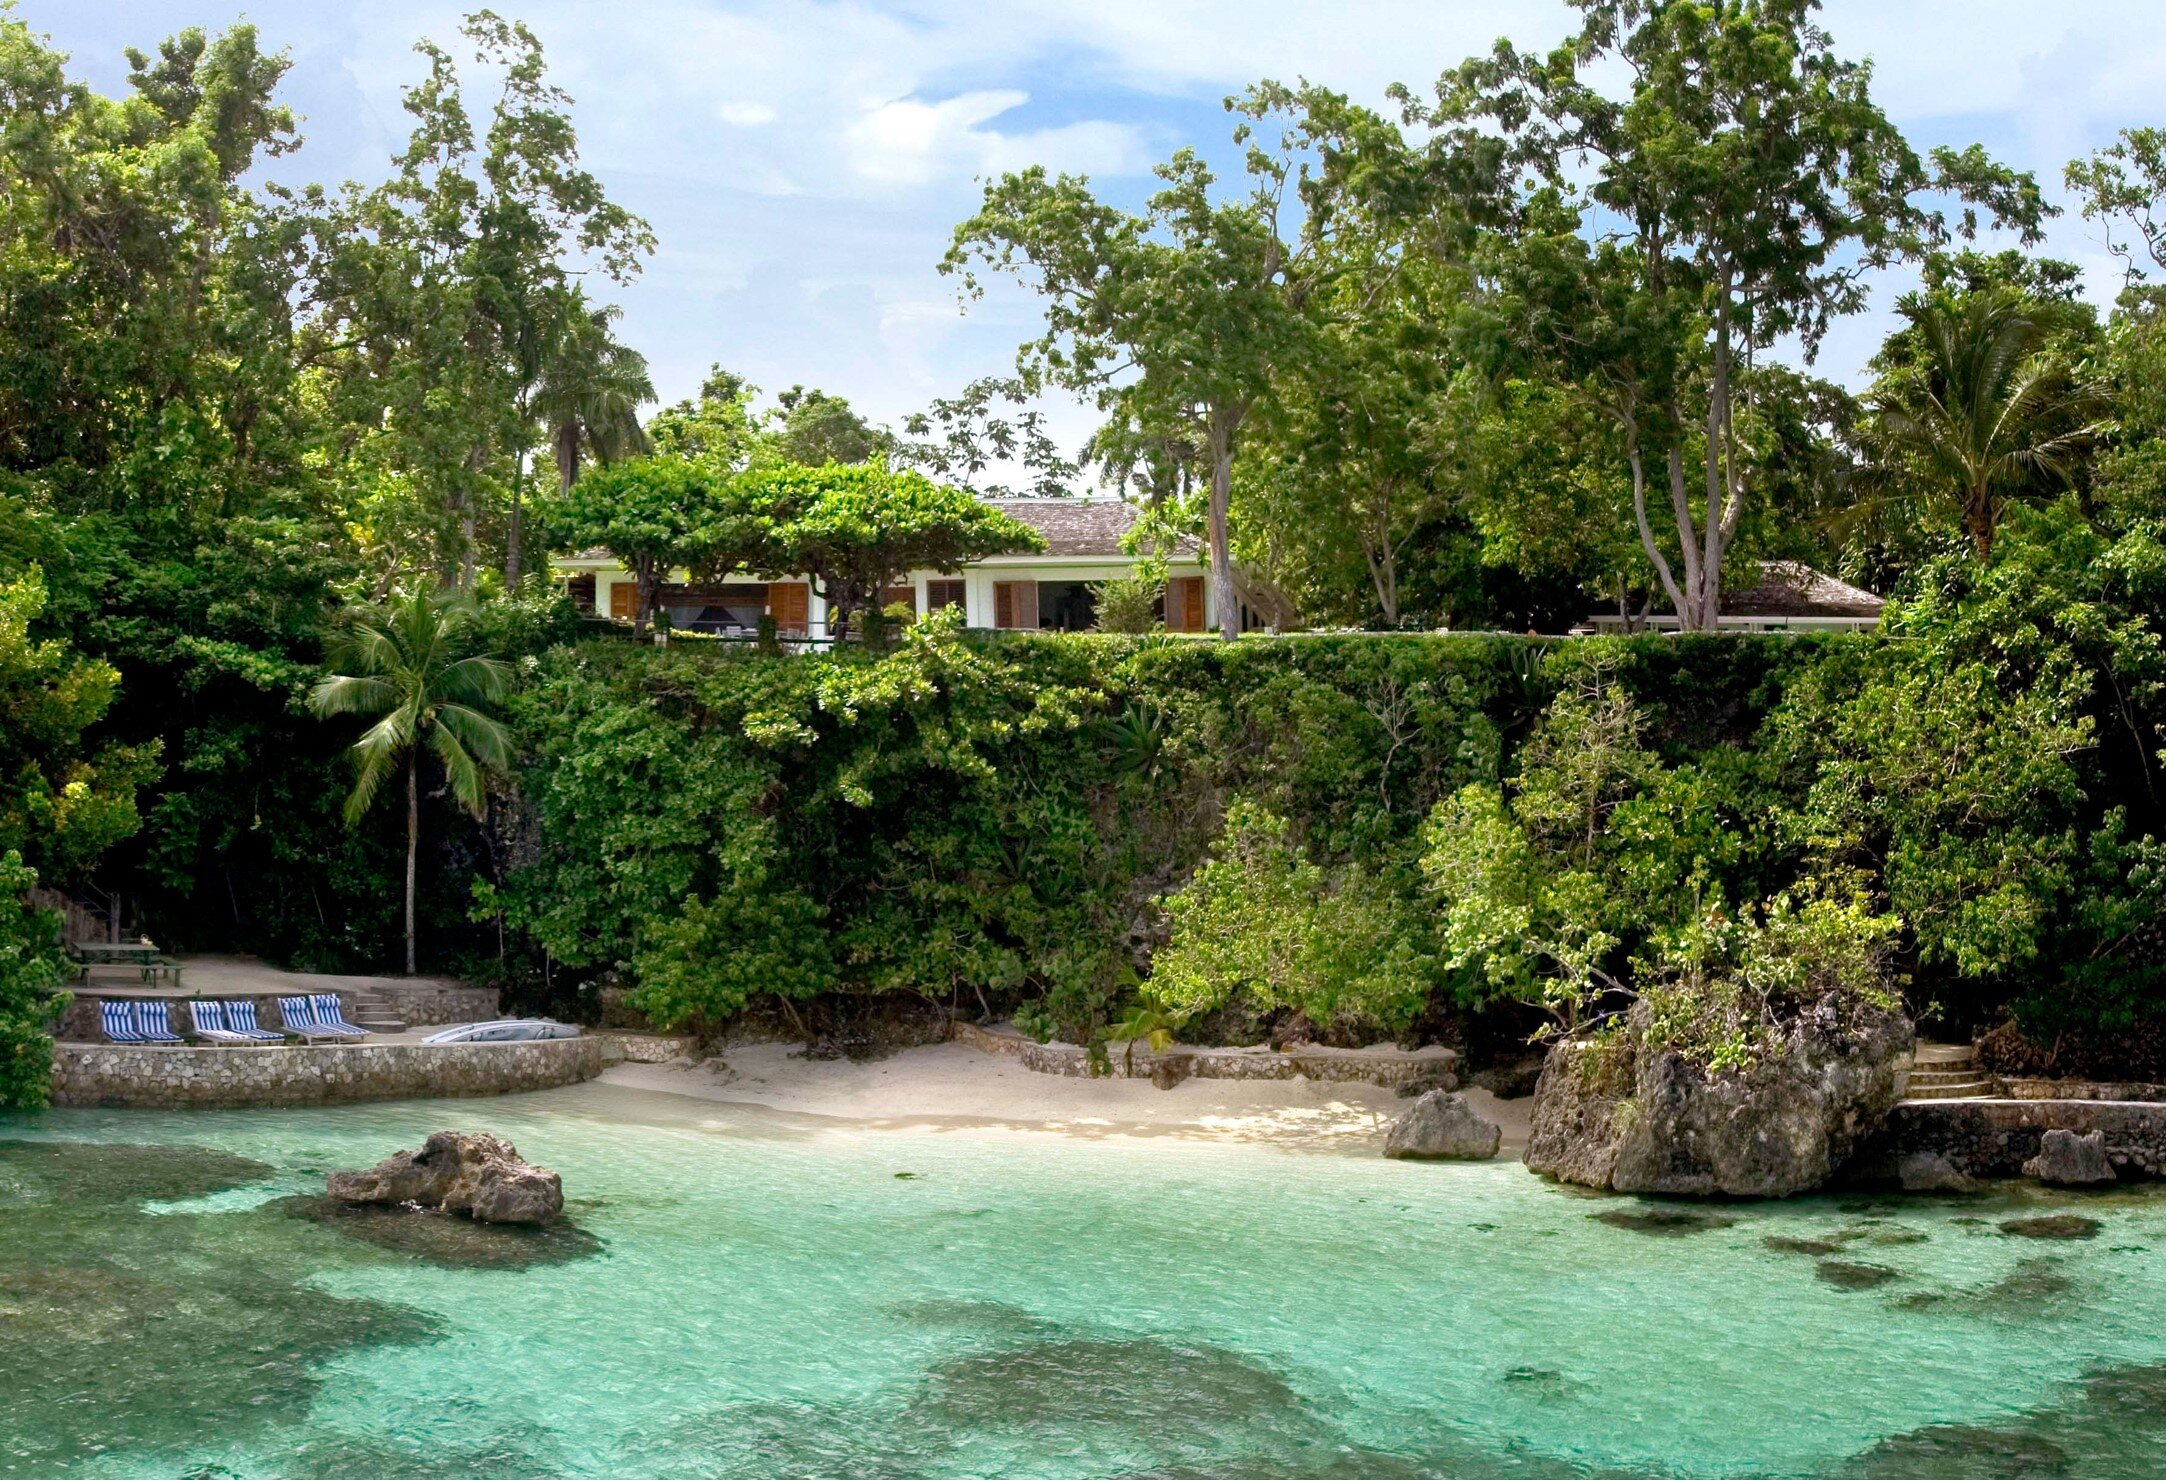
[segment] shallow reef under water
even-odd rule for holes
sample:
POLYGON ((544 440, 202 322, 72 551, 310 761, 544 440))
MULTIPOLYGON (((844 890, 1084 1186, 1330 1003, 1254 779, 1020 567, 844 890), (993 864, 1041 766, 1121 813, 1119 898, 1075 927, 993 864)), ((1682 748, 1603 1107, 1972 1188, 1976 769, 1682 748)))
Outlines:
POLYGON ((1546 1184, 1514 1164, 1432 1165, 1243 1145, 887 1133, 598 1084, 503 1100, 185 1114, 73 1111, 0 1118, 0 1475, 267 1477, 565 1476, 1086 1480, 1478 1480, 1686 1476, 2129 1477, 2166 1474, 2166 1191, 1802 1200, 1702 1208, 1590 1195, 1546 1184), (372 1162, 445 1127, 494 1131, 566 1178, 569 1226, 537 1235, 418 1214, 346 1213, 320 1199, 324 1171, 372 1162))

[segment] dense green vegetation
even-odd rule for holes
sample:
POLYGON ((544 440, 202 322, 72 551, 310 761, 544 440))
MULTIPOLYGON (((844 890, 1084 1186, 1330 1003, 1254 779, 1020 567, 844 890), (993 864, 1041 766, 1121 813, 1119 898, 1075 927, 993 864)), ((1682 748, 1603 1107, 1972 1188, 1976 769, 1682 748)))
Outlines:
MULTIPOLYGON (((102 880, 170 947, 250 950, 307 967, 462 969, 574 1011, 619 980, 660 1020, 718 1020, 748 1003, 898 991, 998 1008, 1045 1030, 1425 1036, 1488 1008, 1515 1033, 1598 1022, 1632 994, 1667 993, 1712 1055, 1744 1051, 1787 957, 1816 980, 1878 982, 1960 1027, 2006 1012, 2039 1043, 2136 1034, 2164 1020, 2166 486, 2164 136, 2137 128, 2067 174, 2129 267, 2115 305, 2085 303, 2071 266, 2027 255, 2048 208, 2035 182, 1971 148, 1914 149, 1802 0, 1571 0, 1577 28, 1554 53, 1498 48, 1382 115, 1322 89, 1262 83, 1230 102, 1240 188, 1183 149, 1133 210, 1041 169, 996 178, 940 265, 958 277, 1007 272, 1041 293, 1047 319, 1014 366, 887 429, 815 387, 767 398, 726 369, 665 410, 604 298, 656 245, 579 160, 572 112, 530 31, 485 12, 419 54, 408 141, 375 182, 296 190, 261 184, 255 166, 301 145, 278 86, 288 63, 245 25, 132 54, 125 96, 92 93, 49 45, 0 7, 0 898, 102 880), (1382 632, 1209 643, 1150 637, 1157 571, 1106 592, 1103 636, 992 639, 934 619, 890 633, 879 601, 898 573, 1031 546, 1031 533, 970 496, 1014 464, 1037 493, 1096 479, 1143 504, 1142 549, 1187 534, 1266 617, 1382 632), (811 574, 854 643, 817 657, 600 638, 550 586, 546 555, 595 544, 638 573, 642 638, 667 573, 811 574), (1877 638, 1554 641, 1413 634, 1441 626, 1560 632, 1594 606, 1708 630, 1763 559, 1804 559, 1898 598, 1877 638), (1857 392, 1814 375, 1809 354, 1893 264, 1923 277, 1857 392), (1049 441, 1035 396, 1056 389, 1092 400, 1105 421, 1074 460, 1049 441), (354 790, 354 726, 318 722, 309 698, 375 716, 354 790), (391 773, 409 805, 366 808, 391 773), (478 728, 501 693, 505 740, 478 728), (474 65, 496 101, 469 111, 474 65)), ((48 917, 11 905, 0 933, 0 1099, 31 1094, 56 980, 48 917)))

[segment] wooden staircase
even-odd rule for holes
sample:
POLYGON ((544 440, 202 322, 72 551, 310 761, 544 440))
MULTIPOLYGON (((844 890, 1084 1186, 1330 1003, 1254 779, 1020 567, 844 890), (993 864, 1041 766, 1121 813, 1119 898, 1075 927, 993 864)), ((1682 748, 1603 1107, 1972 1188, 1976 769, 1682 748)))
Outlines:
POLYGON ((353 990, 354 1023, 372 1033, 399 1033, 405 1031, 407 1024, 397 1016, 397 1010, 389 996, 378 988, 363 987, 353 990))
POLYGON ((1978 1065, 1974 1048, 1968 1045, 1951 1045, 1920 1042, 1917 1046, 1905 1096, 1910 1101, 1997 1097, 2000 1092, 1999 1084, 1978 1065))

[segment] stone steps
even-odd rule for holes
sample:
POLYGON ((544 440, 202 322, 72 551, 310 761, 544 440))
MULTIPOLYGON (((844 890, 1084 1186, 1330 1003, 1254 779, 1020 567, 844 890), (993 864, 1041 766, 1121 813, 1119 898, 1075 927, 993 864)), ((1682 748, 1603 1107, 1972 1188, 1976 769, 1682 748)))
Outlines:
POLYGON ((1982 1098, 1997 1098, 2002 1094, 1998 1082, 1979 1068, 1974 1047, 1968 1045, 1920 1043, 1914 1052, 1912 1069, 1908 1078, 1905 1098, 1913 1101, 1982 1098))
POLYGON ((1923 1085, 1914 1082, 1906 1088, 1905 1098, 1912 1101, 1975 1098, 1998 1098, 1999 1088, 1996 1082, 1990 1079, 1973 1079, 1959 1082, 1923 1085))
POLYGON ((393 1034, 403 1032, 408 1025, 398 1017, 388 995, 377 989, 361 988, 353 991, 353 1023, 373 1033, 393 1034))

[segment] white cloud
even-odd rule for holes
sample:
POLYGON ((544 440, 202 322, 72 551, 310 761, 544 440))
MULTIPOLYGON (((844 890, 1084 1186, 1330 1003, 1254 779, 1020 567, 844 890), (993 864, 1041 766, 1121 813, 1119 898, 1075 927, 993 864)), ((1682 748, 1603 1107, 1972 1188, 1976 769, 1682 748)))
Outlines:
POLYGON ((776 109, 764 103, 741 100, 730 100, 715 105, 715 114, 722 122, 738 128, 755 128, 775 122, 779 115, 776 109))
POLYGON ((943 175, 972 176, 1043 164, 1052 169, 1101 174, 1135 173, 1147 167, 1139 131, 1133 126, 1090 120, 1049 129, 1009 133, 983 126, 1029 102, 1027 93, 1012 90, 966 92, 934 103, 908 97, 868 107, 846 132, 851 166, 862 177, 892 185, 921 185, 943 175))
MULTIPOLYGON (((665 397, 687 394, 716 359, 770 386, 821 383, 889 421, 1008 363, 1039 320, 1030 295, 1003 284, 962 317, 936 267, 952 227, 978 200, 972 177, 1033 164, 1090 174, 1128 192, 1151 161, 1186 143, 1228 157, 1217 99, 1261 77, 1305 77, 1377 106, 1391 81, 1425 90, 1440 72, 1504 34, 1530 47, 1562 39, 1576 15, 1560 0, 1009 0, 618 0, 520 0, 498 8, 524 17, 546 43, 554 77, 574 95, 584 158, 617 199, 654 220, 663 247, 646 276, 623 293, 627 335, 651 356, 665 397)), ((1843 54, 1875 59, 1877 96, 1919 144, 1982 142, 2057 187, 2061 166, 2131 123, 2166 122, 2166 36, 2160 0, 1828 0, 1822 17, 1843 54)), ((389 0, 340 8, 308 0, 247 0, 267 42, 295 48, 288 93, 307 116, 311 147, 278 167, 281 178, 380 175, 407 131, 398 90, 421 73, 410 43, 426 34, 464 58, 456 24, 471 0, 389 0)), ((86 5, 80 0, 19 0, 25 21, 54 33, 101 90, 122 86, 121 45, 146 44, 184 20, 185 0, 86 5)), ((1854 376, 1881 334, 1894 282, 1878 293, 1877 312, 1845 325, 1821 363, 1824 373, 1854 376)), ((2055 224, 2047 249, 2082 263, 2103 295, 2115 285, 2096 230, 2071 214, 2055 224)), ((470 96, 480 123, 487 93, 470 96)))

